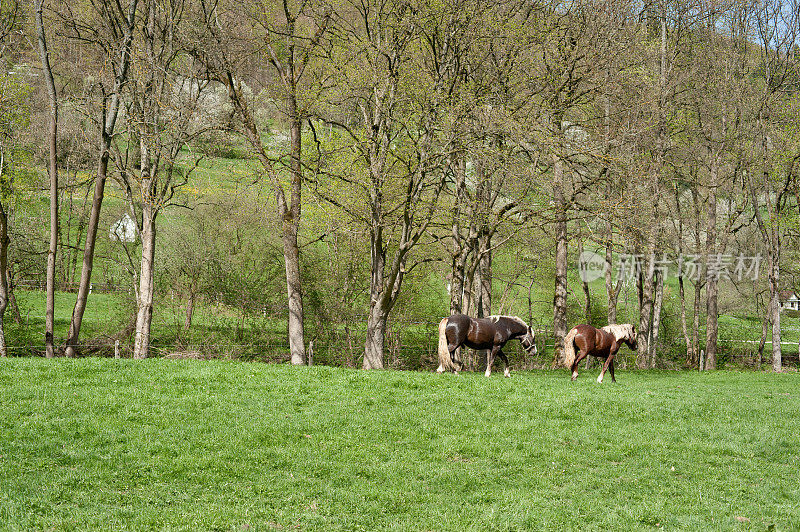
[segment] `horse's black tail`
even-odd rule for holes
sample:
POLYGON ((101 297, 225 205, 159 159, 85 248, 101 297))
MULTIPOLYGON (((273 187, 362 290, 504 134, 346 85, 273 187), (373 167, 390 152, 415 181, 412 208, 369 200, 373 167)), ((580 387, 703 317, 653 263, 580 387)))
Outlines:
POLYGON ((445 318, 440 321, 439 326, 438 354, 439 364, 437 370, 438 374, 448 370, 456 371, 457 369, 452 360, 448 347, 448 343, 446 337, 446 329, 448 318, 445 318))
POLYGON ((567 368, 571 368, 572 364, 574 363, 576 354, 575 351, 574 339, 577 333, 577 328, 572 328, 566 336, 564 340, 564 363, 567 368))

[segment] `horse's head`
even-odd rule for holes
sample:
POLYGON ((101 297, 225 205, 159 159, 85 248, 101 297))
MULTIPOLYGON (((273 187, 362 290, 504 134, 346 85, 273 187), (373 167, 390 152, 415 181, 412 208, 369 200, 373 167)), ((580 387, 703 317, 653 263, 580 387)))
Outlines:
POLYGON ((538 349, 535 342, 535 335, 533 329, 528 325, 526 332, 520 339, 521 345, 529 355, 538 355, 538 349))
POLYGON ((630 324, 630 331, 625 340, 626 344, 634 351, 638 349, 637 334, 634 326, 630 324))

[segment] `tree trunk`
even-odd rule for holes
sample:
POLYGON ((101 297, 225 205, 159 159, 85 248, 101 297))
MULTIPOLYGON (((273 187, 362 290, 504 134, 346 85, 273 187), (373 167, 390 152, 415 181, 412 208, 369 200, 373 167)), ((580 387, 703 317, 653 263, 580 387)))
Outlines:
POLYGON ((693 314, 692 333, 692 351, 696 359, 692 362, 697 362, 700 372, 704 369, 700 364, 699 349, 700 312, 702 284, 698 278, 694 284, 693 314))
POLYGON ((584 294, 585 302, 584 315, 585 313, 585 322, 590 325, 592 321, 591 304, 591 298, 589 286, 587 282, 583 280, 582 285, 582 289, 584 294))
POLYGON ((362 365, 363 369, 384 369, 384 345, 387 326, 388 313, 382 310, 380 305, 373 305, 368 316, 367 325, 367 331, 363 364, 362 365))
POLYGON ((615 287, 613 276, 613 230, 611 220, 607 220, 606 226, 605 261, 605 282, 608 305, 607 312, 608 324, 617 324, 617 302, 622 283, 618 280, 615 287))
POLYGON ((383 307, 384 287, 384 273, 386 258, 383 243, 383 229, 380 218, 380 196, 373 197, 372 228, 370 236, 371 256, 370 299, 370 308, 367 320, 367 327, 364 358, 362 365, 362 369, 384 369, 384 344, 388 311, 383 307))
POLYGON ((481 316, 486 317, 492 315, 492 278, 491 265, 492 261, 491 238, 488 234, 483 234, 480 239, 479 264, 480 277, 479 294, 481 316))
POLYGON ((143 209, 143 225, 141 233, 142 243, 142 255, 140 268, 139 285, 137 305, 137 316, 135 330, 135 338, 133 358, 142 359, 149 357, 149 352, 153 307, 154 285, 154 261, 156 237, 156 215, 151 204, 143 209))
POLYGON ((777 372, 782 372, 781 331, 781 325, 779 293, 780 269, 779 265, 780 255, 780 244, 778 238, 777 231, 773 230, 773 237, 774 241, 769 243, 771 248, 768 251, 768 261, 769 275, 768 279, 770 292, 770 310, 772 326, 772 371, 777 372))
POLYGON ((655 289, 652 324, 650 333, 649 354, 649 369, 655 369, 657 360, 657 350, 660 328, 660 317, 663 305, 664 283, 664 275, 662 271, 656 272, 657 278, 655 289))
POLYGON ((304 339, 304 315, 301 284, 301 277, 299 261, 299 248, 297 238, 297 225, 293 220, 289 221, 284 220, 282 237, 284 254, 288 300, 288 331, 291 360, 292 365, 300 365, 305 364, 306 359, 304 339))
POLYGON ((714 162, 711 170, 708 199, 708 213, 705 248, 707 313, 706 324, 706 362, 705 369, 711 370, 716 369, 716 363, 718 328, 718 287, 719 271, 716 265, 718 260, 717 251, 717 166, 714 162), (709 270, 709 265, 713 266, 709 270))
POLYGON ((8 304, 11 309, 12 314, 12 318, 17 325, 23 325, 23 320, 21 314, 20 308, 19 308, 15 294, 15 287, 13 283, 13 278, 9 267, 8 274, 7 284, 8 288, 8 304))
POLYGON ((465 269, 464 283, 462 293, 462 313, 472 316, 477 315, 476 306, 473 296, 474 291, 473 287, 475 283, 475 269, 472 264, 470 267, 465 269))
POLYGON ((690 364, 694 357, 693 350, 689 333, 687 319, 685 286, 684 277, 679 270, 678 278, 679 288, 680 315, 682 331, 686 347, 686 358, 687 364, 690 364))
POLYGON ((651 330, 653 315, 653 302, 654 288, 653 279, 655 271, 654 266, 655 257, 653 240, 653 236, 649 235, 648 251, 645 264, 640 269, 641 296, 640 299, 640 313, 639 326, 637 332, 637 357, 636 364, 639 369, 646 369, 649 365, 650 348, 649 343, 651 336, 651 330))
POLYGON ((148 357, 149 353, 151 326, 153 309, 154 279, 154 263, 156 236, 156 224, 157 208, 153 203, 153 199, 157 169, 153 167, 150 150, 143 135, 141 139, 141 180, 142 202, 142 221, 141 236, 142 246, 137 303, 137 313, 135 329, 135 337, 133 359, 144 359, 148 357))
POLYGON ((766 340, 769 333, 770 328, 771 312, 771 298, 770 302, 765 310, 765 314, 762 323, 762 331, 759 343, 758 352, 758 356, 757 360, 758 368, 760 369, 763 363, 763 357, 766 340))
MULTIPOLYGON (((591 296, 589 287, 588 282, 582 279, 582 289, 584 296, 584 300, 585 304, 584 309, 584 318, 586 324, 592 324, 591 307, 591 296)), ((579 256, 583 254, 584 249, 583 248, 582 237, 578 242, 578 252, 579 256)))
MULTIPOLYGON (((288 210, 285 206, 285 200, 282 201, 282 237, 288 296, 288 334, 292 365, 301 365, 306 363, 306 356, 304 338, 304 316, 300 261, 300 251, 298 243, 298 233, 301 214, 301 193, 303 174, 301 161, 302 149, 301 135, 302 131, 302 119, 298 113, 293 73, 292 72, 288 100, 288 112, 290 121, 291 157, 290 161, 291 195, 288 210)), ((283 194, 282 189, 279 194, 283 194)))
POLYGON ((190 290, 185 313, 185 319, 184 323, 183 330, 188 332, 191 327, 193 315, 195 300, 195 294, 194 290, 190 290))
POLYGON ((556 155, 554 159, 554 182, 553 195, 555 207, 555 236, 556 240, 555 269, 554 312, 553 327, 555 342, 554 364, 559 366, 564 364, 564 341, 567 331, 567 283, 568 259, 567 208, 563 190, 563 161, 556 155))
POLYGON ((706 343, 705 347, 706 357, 705 369, 710 370, 714 370, 717 366, 716 362, 718 327, 718 284, 717 280, 713 278, 708 278, 706 287, 707 307, 706 330, 706 343))
MULTIPOLYGON (((6 309, 8 305, 9 295, 8 278, 6 273, 8 265, 8 248, 10 243, 10 239, 8 235, 8 218, 0 196, 0 357, 7 357, 8 354, 4 332, 3 320, 6 309)), ((2 174, 2 168, 3 162, 2 157, 0 157, 0 177, 2 174)))
POLYGON ((57 134, 58 116, 58 110, 57 95, 52 71, 44 28, 43 17, 43 0, 35 0, 36 26, 39 54, 41 60, 49 98, 50 113, 47 136, 49 151, 50 204, 50 241, 48 251, 46 278, 45 339, 45 358, 54 358, 54 320, 56 257, 59 231, 58 204, 57 134))
POLYGON ((459 250, 454 253, 451 263, 450 290, 450 314, 457 314, 463 312, 463 300, 464 292, 466 253, 459 250))

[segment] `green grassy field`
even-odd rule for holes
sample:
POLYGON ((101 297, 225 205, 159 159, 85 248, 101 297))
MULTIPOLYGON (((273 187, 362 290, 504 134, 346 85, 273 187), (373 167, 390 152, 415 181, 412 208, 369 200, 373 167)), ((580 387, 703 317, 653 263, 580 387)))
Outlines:
POLYGON ((800 386, 800 375, 747 372, 618 372, 619 385, 594 383, 595 371, 582 372, 578 383, 570 383, 565 371, 518 373, 509 379, 471 374, 457 376, 415 372, 367 372, 324 367, 305 368, 226 361, 198 361, 25 358, 2 360, 0 369, 0 530, 575 530, 788 530, 800 528, 800 386))

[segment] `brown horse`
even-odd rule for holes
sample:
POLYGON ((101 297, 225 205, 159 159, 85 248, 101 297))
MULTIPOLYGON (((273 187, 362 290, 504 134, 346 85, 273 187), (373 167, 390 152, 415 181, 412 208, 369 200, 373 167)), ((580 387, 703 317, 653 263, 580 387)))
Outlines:
POLYGON ((606 370, 610 371, 612 381, 616 383, 614 373, 614 357, 623 343, 627 344, 633 351, 637 349, 636 333, 634 327, 630 324, 613 324, 597 329, 589 325, 582 324, 575 327, 565 336, 565 364, 571 368, 573 382, 578 378, 577 366, 586 356, 590 355, 607 359, 596 382, 602 383, 606 370), (576 358, 576 348, 579 352, 576 358))
POLYGON ((484 375, 489 378, 495 357, 499 356, 505 363, 504 376, 510 377, 508 357, 501 351, 506 342, 512 339, 519 339, 524 349, 530 354, 536 355, 537 351, 533 330, 521 319, 515 316, 491 316, 487 318, 477 319, 461 314, 456 314, 441 320, 439 326, 439 333, 438 354, 440 363, 437 372, 441 373, 451 368, 456 374, 463 364, 455 356, 456 349, 462 345, 474 349, 486 349, 490 350, 487 356, 487 367, 484 375))

